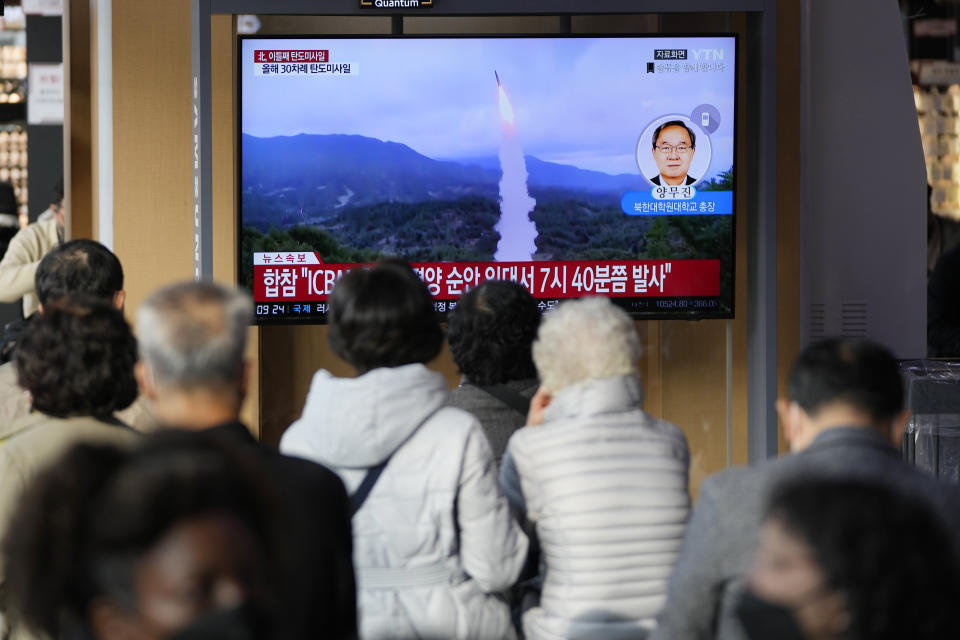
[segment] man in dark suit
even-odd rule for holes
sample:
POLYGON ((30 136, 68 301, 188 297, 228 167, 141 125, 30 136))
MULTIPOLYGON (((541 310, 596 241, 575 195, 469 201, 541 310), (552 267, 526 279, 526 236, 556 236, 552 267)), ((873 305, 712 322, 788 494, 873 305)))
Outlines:
POLYGON ((141 305, 138 316, 141 358, 136 370, 141 389, 150 400, 159 424, 173 428, 204 431, 246 457, 275 482, 265 489, 275 497, 280 543, 277 553, 280 582, 279 611, 285 631, 283 637, 352 639, 357 637, 355 580, 352 561, 351 507, 343 485, 335 474, 314 462, 284 456, 256 441, 238 417, 246 389, 248 374, 244 353, 248 326, 252 318, 252 304, 248 296, 210 283, 190 282, 159 290, 141 305))
POLYGON ((698 179, 687 175, 696 150, 696 136, 692 129, 681 120, 671 120, 661 124, 655 129, 652 139, 652 154, 659 170, 658 174, 649 179, 654 185, 672 186, 690 185, 695 183, 698 179))
POLYGON ((777 407, 793 454, 752 467, 730 469, 708 478, 703 484, 668 591, 668 599, 651 639, 668 640, 718 639, 741 640, 745 637, 735 612, 768 497, 774 487, 791 478, 827 477, 856 479, 881 484, 929 504, 951 533, 960 535, 960 501, 955 488, 905 464, 892 443, 899 442, 906 420, 902 382, 896 361, 885 348, 865 340, 831 339, 812 345, 799 356, 789 376, 789 399, 778 400, 777 407))

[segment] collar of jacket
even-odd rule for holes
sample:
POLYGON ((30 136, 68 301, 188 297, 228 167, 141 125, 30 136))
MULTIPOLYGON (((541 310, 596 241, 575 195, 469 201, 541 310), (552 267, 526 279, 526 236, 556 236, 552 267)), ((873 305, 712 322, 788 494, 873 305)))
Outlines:
POLYGON ((586 380, 563 389, 555 394, 544 415, 545 422, 575 417, 596 415, 608 413, 617 413, 641 408, 643 396, 639 379, 633 375, 618 375, 613 377, 586 380))
POLYGON ((894 456, 898 455, 896 449, 879 433, 874 428, 864 425, 851 425, 827 428, 815 437, 808 447, 799 453, 813 453, 838 446, 864 446, 882 450, 894 456))
POLYGON ((250 444, 259 442, 246 425, 238 420, 229 422, 213 426, 200 431, 214 437, 222 438, 235 443, 250 444))
POLYGON ((99 418, 92 416, 72 416, 61 418, 49 415, 39 411, 33 410, 28 414, 14 420, 0 428, 0 444, 19 434, 30 430, 38 424, 56 420, 65 424, 95 421, 125 429, 131 429, 128 425, 113 417, 105 418, 99 418))

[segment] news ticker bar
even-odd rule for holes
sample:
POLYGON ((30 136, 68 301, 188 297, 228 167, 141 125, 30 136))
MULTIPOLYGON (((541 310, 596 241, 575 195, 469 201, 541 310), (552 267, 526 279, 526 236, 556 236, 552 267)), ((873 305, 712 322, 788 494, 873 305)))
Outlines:
MULTIPOLYGON (((513 280, 525 286, 535 298, 543 300, 574 298, 591 295, 619 298, 715 298, 720 296, 721 260, 636 260, 632 261, 564 261, 417 263, 411 264, 436 301, 454 301, 471 288, 487 280, 513 280)), ((313 303, 326 301, 340 277, 358 264, 323 264, 317 253, 307 252, 254 253, 254 273, 253 290, 255 303, 313 303)))
MULTIPOLYGON (((712 315, 721 316, 726 312, 721 308, 719 297, 666 297, 662 298, 616 298, 612 299, 616 305, 631 313, 647 314, 664 317, 689 315, 694 316, 712 315)), ((325 302, 296 301, 277 303, 257 303, 255 307, 256 319, 260 321, 302 322, 307 323, 326 320, 330 310, 329 303, 325 302)), ((436 300, 433 309, 439 314, 445 314, 456 309, 457 301, 436 300)), ((563 299, 551 299, 538 301, 538 307, 545 312, 556 307, 563 299)))

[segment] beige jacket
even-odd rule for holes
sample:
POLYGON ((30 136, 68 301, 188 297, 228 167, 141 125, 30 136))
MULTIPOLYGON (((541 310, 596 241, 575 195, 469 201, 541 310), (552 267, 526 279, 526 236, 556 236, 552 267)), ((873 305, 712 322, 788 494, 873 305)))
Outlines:
POLYGON ((24 318, 36 311, 38 303, 35 293, 34 278, 37 267, 41 259, 60 242, 55 219, 32 223, 17 233, 11 240, 5 254, 0 262, 0 302, 14 302, 22 297, 24 318))
MULTIPOLYGON (((53 463, 72 446, 79 443, 115 444, 126 447, 136 441, 138 434, 125 425, 106 423, 92 417, 55 418, 39 412, 33 412, 4 427, 0 442, 0 540, 5 539, 7 529, 24 490, 37 474, 53 463)), ((12 625, 10 640, 26 640, 35 637, 20 626, 12 625)), ((0 608, 6 615, 3 586, 5 567, 0 556, 0 608)))
MULTIPOLYGON (((31 400, 29 392, 19 386, 15 361, 0 365, 0 442, 4 439, 11 428, 15 428, 14 421, 30 413, 31 407, 31 400)), ((144 395, 138 395, 135 401, 126 409, 116 412, 115 416, 121 421, 138 431, 145 433, 155 430, 157 426, 157 421, 144 395)))
POLYGON ((31 407, 31 400, 29 392, 19 386, 16 364, 12 361, 0 365, 0 441, 6 438, 10 429, 15 427, 12 423, 19 418, 30 413, 31 407))

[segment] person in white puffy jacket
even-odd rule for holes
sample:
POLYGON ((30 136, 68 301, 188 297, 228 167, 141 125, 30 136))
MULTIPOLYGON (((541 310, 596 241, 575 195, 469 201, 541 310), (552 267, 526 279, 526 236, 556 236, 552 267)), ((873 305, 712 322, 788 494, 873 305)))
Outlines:
POLYGON ((689 511, 688 480, 689 453, 686 438, 677 426, 650 416, 642 410, 642 391, 636 368, 641 349, 632 320, 606 298, 590 298, 565 302, 545 315, 533 346, 533 357, 542 385, 532 400, 528 424, 511 437, 501 468, 500 482, 514 509, 534 526, 541 547, 542 590, 537 604, 526 596, 522 627, 528 640, 646 638, 666 598, 668 581, 680 550, 689 511))
POLYGON ((339 474, 358 509, 353 517, 354 553, 361 638, 470 638, 495 640, 515 638, 503 592, 515 582, 526 558, 528 543, 499 488, 492 453, 478 421, 463 410, 445 407, 448 394, 444 377, 423 365, 439 353, 443 338, 428 291, 406 264, 386 261, 370 269, 353 269, 336 286, 330 300, 330 343, 333 351, 357 369, 357 378, 338 378, 321 369, 314 376, 301 417, 288 428, 279 445, 283 453, 317 461, 339 474))

